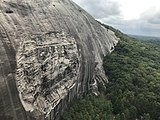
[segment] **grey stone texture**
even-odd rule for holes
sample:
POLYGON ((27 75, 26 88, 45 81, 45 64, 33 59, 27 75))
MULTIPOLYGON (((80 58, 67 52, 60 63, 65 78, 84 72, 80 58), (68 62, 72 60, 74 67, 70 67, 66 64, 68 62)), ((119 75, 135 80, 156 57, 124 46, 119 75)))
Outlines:
POLYGON ((107 82, 107 78, 102 67, 103 61, 103 57, 107 54, 111 52, 119 40, 112 31, 107 29, 102 26, 90 15, 70 0, 0 0, 0 120, 58 120, 60 115, 63 113, 64 109, 72 103, 72 101, 78 99, 83 94, 92 89, 95 94, 97 94, 96 88, 99 82, 103 83, 107 82))

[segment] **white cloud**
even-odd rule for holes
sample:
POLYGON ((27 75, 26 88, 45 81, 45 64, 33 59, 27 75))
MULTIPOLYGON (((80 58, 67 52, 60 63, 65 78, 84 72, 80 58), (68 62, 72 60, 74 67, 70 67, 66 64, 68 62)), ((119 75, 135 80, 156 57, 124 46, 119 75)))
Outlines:
POLYGON ((159 4, 160 6, 160 1, 158 0, 72 0, 75 2, 85 9, 87 11, 93 16, 97 19, 105 23, 113 26, 121 30, 126 33, 133 34, 139 34, 152 36, 160 36, 160 9, 159 4))
POLYGON ((120 4, 116 2, 115 2, 112 0, 98 0, 100 1, 94 0, 72 0, 75 2, 85 9, 86 10, 95 17, 97 18, 110 17, 108 16, 119 15, 120 13, 120 12, 119 8, 120 4))
POLYGON ((160 1, 158 0, 117 0, 117 2, 120 2, 121 6, 121 11, 125 20, 128 20, 139 19, 142 13, 143 13, 149 9, 151 8, 158 9, 159 9, 159 7, 160 1))

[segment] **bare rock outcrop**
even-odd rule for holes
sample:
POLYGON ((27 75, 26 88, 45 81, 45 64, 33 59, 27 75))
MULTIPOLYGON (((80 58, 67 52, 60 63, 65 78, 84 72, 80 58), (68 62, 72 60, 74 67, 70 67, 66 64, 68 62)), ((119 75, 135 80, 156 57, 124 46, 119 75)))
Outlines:
POLYGON ((96 88, 98 82, 106 82, 107 80, 102 67, 103 57, 107 54, 111 52, 118 41, 118 39, 112 31, 107 29, 102 26, 91 16, 73 2, 70 0, 7 0, 0 0, 0 119, 9 120, 51 120, 58 119, 63 110, 75 99, 76 99, 91 88, 96 88))
POLYGON ((26 39, 21 47, 18 49, 17 56, 16 61, 17 59, 17 70, 16 74, 17 86, 22 103, 26 111, 30 111, 31 112, 35 110, 35 109, 42 113, 43 114, 49 114, 51 111, 60 101, 62 99, 66 96, 69 91, 75 84, 78 76, 79 70, 79 57, 75 39, 64 33, 54 32, 49 32, 51 33, 43 34, 37 34, 32 36, 31 39, 26 39))

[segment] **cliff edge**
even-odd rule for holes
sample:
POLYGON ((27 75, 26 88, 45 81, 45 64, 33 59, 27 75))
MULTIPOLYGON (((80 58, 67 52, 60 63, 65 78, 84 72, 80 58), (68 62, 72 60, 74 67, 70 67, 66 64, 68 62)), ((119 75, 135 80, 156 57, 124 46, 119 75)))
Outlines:
POLYGON ((96 87, 98 82, 106 82, 107 80, 102 67, 103 57, 114 50, 114 46, 117 44, 118 40, 113 31, 105 28, 101 25, 90 15, 70 0, 4 0, 0 0, 0 119, 11 120, 48 120, 59 119, 59 116, 63 111, 73 100, 89 90, 92 87, 96 87))

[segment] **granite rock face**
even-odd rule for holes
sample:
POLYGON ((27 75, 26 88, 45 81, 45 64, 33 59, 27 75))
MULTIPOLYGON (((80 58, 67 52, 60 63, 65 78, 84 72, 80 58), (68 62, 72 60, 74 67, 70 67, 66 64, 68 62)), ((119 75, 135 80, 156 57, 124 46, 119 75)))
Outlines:
POLYGON ((64 33, 54 32, 49 32, 51 33, 33 35, 30 39, 26 39, 23 44, 19 47, 16 60, 17 60, 17 72, 16 74, 17 86, 22 103, 26 111, 30 111, 31 112, 35 110, 35 109, 42 113, 43 114, 49 114, 54 107, 60 102, 60 100, 64 98, 72 87, 74 87, 75 84, 78 76, 79 70, 79 60, 78 51, 75 39, 64 33))
POLYGON ((96 89, 98 82, 107 82, 107 78, 105 75, 102 67, 103 57, 114 50, 114 46, 118 43, 118 39, 111 30, 106 29, 102 26, 91 16, 73 2, 69 0, 6 0, 0 0, 0 119, 9 120, 58 120, 64 109, 75 99, 90 89, 96 89))

